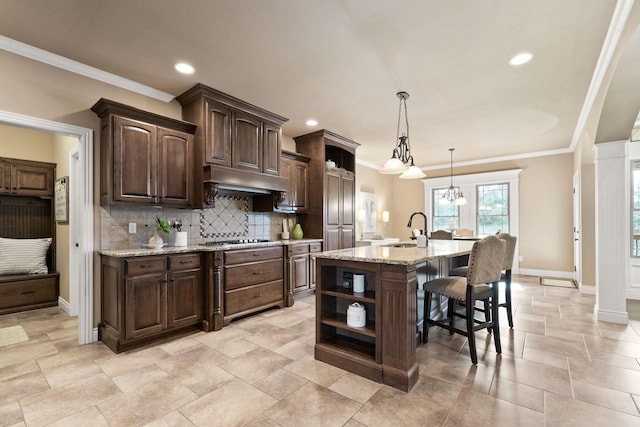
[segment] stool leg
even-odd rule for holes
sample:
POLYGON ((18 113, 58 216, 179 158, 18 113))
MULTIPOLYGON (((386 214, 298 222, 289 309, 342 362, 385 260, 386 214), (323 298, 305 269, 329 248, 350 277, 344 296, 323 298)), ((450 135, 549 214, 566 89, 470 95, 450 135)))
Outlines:
MULTIPOLYGON (((449 298, 448 303, 448 308, 449 324, 450 328, 454 328, 455 326, 455 306, 456 302, 451 298, 449 298)), ((450 329, 449 332, 450 335, 453 335, 453 329, 450 329)))
POLYGON ((493 289, 491 306, 493 314, 493 324, 492 328, 494 333, 494 341, 495 345, 496 353, 501 354, 501 346, 499 326, 499 317, 498 313, 499 305, 499 282, 494 282, 492 285, 493 289))
POLYGON ((513 326, 512 308, 511 293, 511 270, 506 270, 505 275, 505 299, 509 326, 512 330, 513 326))
POLYGON ((423 344, 428 342, 429 325, 430 315, 431 309, 432 293, 426 290, 424 292, 423 316, 423 321, 422 340, 423 344))
POLYGON ((474 321, 474 307, 475 303, 472 298, 469 298, 469 292, 467 292, 466 309, 466 327, 471 359, 473 364, 477 364, 477 358, 475 338, 474 321))

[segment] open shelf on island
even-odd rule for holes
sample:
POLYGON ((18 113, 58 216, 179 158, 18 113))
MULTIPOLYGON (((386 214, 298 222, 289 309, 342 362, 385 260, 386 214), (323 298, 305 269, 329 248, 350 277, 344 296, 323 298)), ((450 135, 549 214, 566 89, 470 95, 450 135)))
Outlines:
POLYGON ((365 335, 370 337, 375 338, 376 334, 375 326, 375 322, 367 321, 367 324, 363 327, 352 327, 347 324, 347 316, 337 313, 332 314, 324 316, 321 321, 324 324, 334 327, 354 332, 365 335))
POLYGON ((337 297, 350 299, 354 301, 364 302, 369 303, 375 303, 375 291, 366 291, 363 293, 354 293, 351 288, 347 288, 336 286, 332 286, 323 289, 322 293, 326 295, 336 296, 337 297))

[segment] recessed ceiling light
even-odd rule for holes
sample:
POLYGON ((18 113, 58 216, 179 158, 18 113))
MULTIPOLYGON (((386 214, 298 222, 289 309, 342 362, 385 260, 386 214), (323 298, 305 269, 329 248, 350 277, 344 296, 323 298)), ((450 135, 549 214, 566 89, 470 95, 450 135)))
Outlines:
POLYGON ((176 63, 174 66, 175 70, 183 74, 193 74, 195 70, 194 67, 186 63, 176 63))
POLYGON ((312 126, 316 126, 318 125, 318 121, 313 119, 310 119, 306 121, 306 125, 312 127, 312 126))
POLYGON ((524 64, 528 62, 532 59, 534 55, 532 53, 528 52, 524 52, 516 55, 510 59, 509 64, 513 66, 516 66, 524 64))

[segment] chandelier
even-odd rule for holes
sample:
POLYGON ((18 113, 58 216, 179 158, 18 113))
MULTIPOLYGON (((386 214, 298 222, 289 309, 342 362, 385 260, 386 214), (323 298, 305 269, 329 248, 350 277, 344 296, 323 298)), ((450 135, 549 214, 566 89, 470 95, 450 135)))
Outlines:
POLYGON ((450 185, 446 192, 444 193, 442 198, 450 203, 454 203, 457 205, 465 205, 467 202, 462 192, 457 190, 456 189, 453 184, 453 154, 454 148, 450 148, 451 162, 450 171, 451 180, 450 185))
POLYGON ((380 173, 387 174, 401 174, 399 178, 406 179, 413 179, 427 177, 418 167, 414 165, 414 161, 411 152, 409 137, 409 127, 406 101, 409 97, 408 92, 397 92, 397 96, 400 100, 399 105, 396 145, 392 153, 392 157, 388 160, 380 171, 380 173), (401 118, 403 106, 404 106, 405 126, 406 131, 401 134, 400 129, 401 118))

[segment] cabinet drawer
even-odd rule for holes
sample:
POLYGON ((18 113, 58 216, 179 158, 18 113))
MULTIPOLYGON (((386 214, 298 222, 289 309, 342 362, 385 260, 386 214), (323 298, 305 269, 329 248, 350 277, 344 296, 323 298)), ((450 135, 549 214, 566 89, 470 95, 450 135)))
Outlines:
POLYGON ((172 255, 168 256, 169 270, 190 269, 200 268, 201 264, 201 256, 198 252, 198 254, 190 254, 172 255))
POLYGON ((228 251, 224 252, 225 258, 225 265, 243 263, 278 258, 283 258, 282 246, 277 246, 275 247, 271 247, 251 249, 228 251))
POLYGON ((56 278, 44 278, 32 280, 23 281, 16 283, 0 284, 0 309, 24 306, 49 302, 57 302, 58 297, 57 293, 56 278))
POLYGON ((224 282, 225 291, 251 285, 283 279, 284 274, 283 265, 283 259, 281 259, 231 266, 224 266, 225 273, 224 282))
POLYGON ((267 304, 277 302, 283 300, 284 295, 283 280, 272 282, 248 287, 232 291, 225 292, 225 315, 229 315, 267 304))
POLYGON ((322 251, 322 243, 313 243, 309 244, 309 252, 313 253, 322 251))
POLYGON ((293 245, 289 245, 288 248, 288 253, 289 257, 302 254, 305 254, 309 252, 309 245, 307 244, 297 244, 293 245))
POLYGON ((160 272, 165 271, 166 265, 166 257, 162 256, 163 257, 154 257, 134 258, 126 260, 126 274, 129 275, 145 273, 156 272, 160 272))

